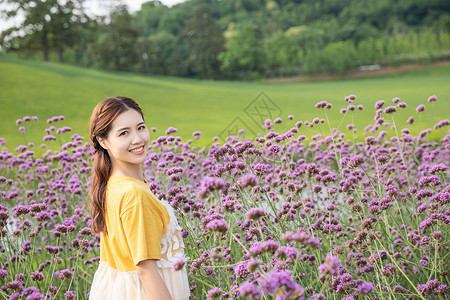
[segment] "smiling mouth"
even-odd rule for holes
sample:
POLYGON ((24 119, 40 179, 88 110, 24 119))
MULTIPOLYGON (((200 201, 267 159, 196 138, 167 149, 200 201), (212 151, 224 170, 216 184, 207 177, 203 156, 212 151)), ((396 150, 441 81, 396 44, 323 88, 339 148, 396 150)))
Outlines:
POLYGON ((140 147, 133 149, 129 150, 130 152, 137 153, 142 152, 144 150, 144 146, 140 146, 140 147))

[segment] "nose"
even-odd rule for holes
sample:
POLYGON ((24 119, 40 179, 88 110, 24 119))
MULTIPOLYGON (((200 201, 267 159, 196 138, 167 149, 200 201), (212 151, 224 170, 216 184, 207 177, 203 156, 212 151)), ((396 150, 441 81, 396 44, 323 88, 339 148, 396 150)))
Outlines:
POLYGON ((143 140, 140 134, 138 133, 140 132, 134 131, 133 134, 132 139, 132 143, 135 144, 141 144, 143 140))

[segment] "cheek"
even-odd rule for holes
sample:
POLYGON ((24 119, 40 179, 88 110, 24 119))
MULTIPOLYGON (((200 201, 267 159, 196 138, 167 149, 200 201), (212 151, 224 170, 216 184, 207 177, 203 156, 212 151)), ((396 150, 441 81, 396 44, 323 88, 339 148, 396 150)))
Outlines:
POLYGON ((111 152, 116 153, 123 151, 125 148, 127 151, 127 143, 123 141, 126 139, 116 139, 112 141, 111 140, 110 146, 111 144, 111 149, 110 147, 111 152))
POLYGON ((143 139, 146 143, 147 145, 149 142, 150 138, 150 134, 148 130, 146 130, 146 131, 143 135, 143 139))

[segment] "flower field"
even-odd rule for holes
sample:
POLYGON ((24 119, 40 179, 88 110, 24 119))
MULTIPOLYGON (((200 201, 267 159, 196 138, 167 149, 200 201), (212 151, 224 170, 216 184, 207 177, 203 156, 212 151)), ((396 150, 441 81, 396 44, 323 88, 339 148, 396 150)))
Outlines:
MULTIPOLYGON (((363 108, 352 94, 335 107, 324 101, 316 104, 317 119, 296 122, 293 115, 283 119, 267 120, 263 126, 264 134, 244 141, 240 131, 223 145, 214 140, 209 148, 198 148, 176 136, 177 129, 170 127, 165 133, 152 141, 145 165, 145 176, 151 189, 159 198, 168 200, 176 210, 182 226, 188 261, 178 261, 174 268, 187 266, 193 299, 436 299, 449 297, 450 186, 448 182, 449 177, 450 147, 449 120, 443 120, 413 137, 408 128, 427 114, 437 98, 433 96, 416 108, 406 124, 396 124, 397 117, 408 105, 395 97, 391 103, 376 101, 374 120, 368 120, 365 128, 357 128, 349 120, 363 108), (342 114, 341 124, 335 128, 328 122, 328 109, 339 109, 342 114), (438 132, 441 138, 435 141, 426 139, 431 132, 438 132), (303 132, 314 130, 318 133, 308 139, 303 132), (363 132, 364 141, 357 141, 355 135, 363 132), (289 129, 278 132, 282 124, 289 129)), ((72 133, 62 115, 47 120, 47 127, 38 146, 29 141, 15 149, 3 148, 0 158, 0 295, 2 299, 87 299, 91 281, 99 260, 99 238, 90 234, 90 218, 87 208, 87 193, 93 149, 84 137, 72 133), (42 157, 35 156, 34 147, 49 149, 42 157)), ((27 116, 17 120, 18 133, 27 138, 27 127, 40 120, 27 116)), ((202 133, 194 131, 193 138, 198 140, 202 133)))

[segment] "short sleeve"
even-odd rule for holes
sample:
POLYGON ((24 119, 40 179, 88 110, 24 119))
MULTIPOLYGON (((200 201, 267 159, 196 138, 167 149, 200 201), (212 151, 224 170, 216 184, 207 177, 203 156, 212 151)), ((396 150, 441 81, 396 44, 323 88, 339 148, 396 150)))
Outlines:
POLYGON ((140 261, 148 259, 161 259, 161 241, 164 225, 160 217, 159 217, 153 213, 149 205, 140 201, 122 213, 121 218, 122 224, 132 256, 133 263, 137 265, 140 261))

